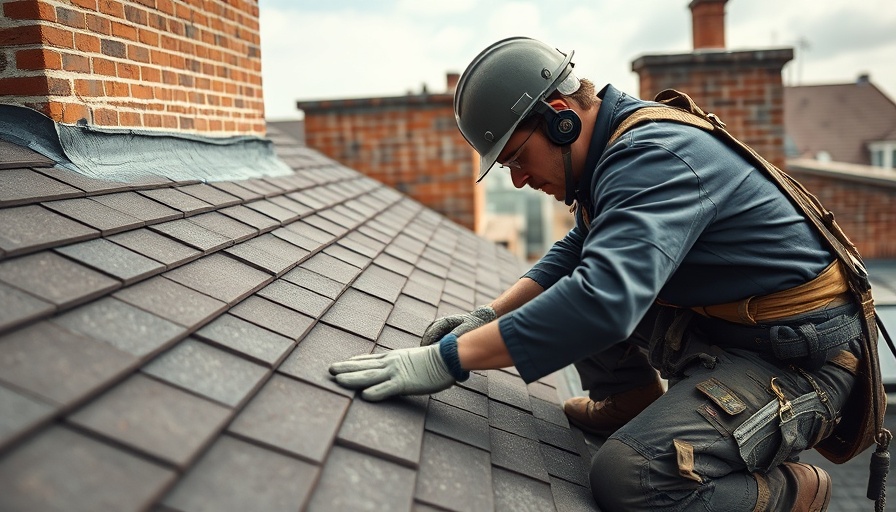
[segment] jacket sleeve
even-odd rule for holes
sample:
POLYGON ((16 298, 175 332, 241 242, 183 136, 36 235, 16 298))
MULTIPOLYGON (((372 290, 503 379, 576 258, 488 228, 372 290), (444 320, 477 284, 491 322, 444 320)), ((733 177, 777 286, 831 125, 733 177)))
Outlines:
POLYGON ((598 165, 592 182, 593 218, 590 231, 584 235, 580 262, 569 275, 559 278, 554 285, 525 305, 502 317, 499 321, 500 331, 517 368, 524 380, 529 382, 628 338, 664 285, 715 214, 715 209, 702 187, 699 177, 682 158, 660 144, 654 143, 614 144, 598 165))
POLYGON ((581 225, 581 214, 578 212, 576 225, 567 234, 564 238, 554 243, 552 247, 523 277, 531 278, 543 288, 548 289, 564 276, 568 276, 578 265, 580 261, 585 234, 581 225))

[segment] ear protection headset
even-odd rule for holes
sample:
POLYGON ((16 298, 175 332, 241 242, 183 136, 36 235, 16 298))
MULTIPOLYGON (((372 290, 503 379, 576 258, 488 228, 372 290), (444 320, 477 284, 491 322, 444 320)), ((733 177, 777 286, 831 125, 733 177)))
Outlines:
POLYGON ((560 146, 564 164, 566 192, 564 201, 567 205, 571 205, 575 199, 575 188, 572 175, 571 150, 571 144, 577 139, 581 132, 582 124, 580 117, 572 109, 557 110, 542 98, 534 109, 542 115, 546 122, 548 139, 553 143, 560 146))
POLYGON ((582 124, 581 120, 576 112, 570 109, 558 110, 554 109, 550 104, 543 100, 541 102, 541 114, 546 121, 547 135, 550 141, 557 145, 563 146, 571 144, 577 139, 581 132, 582 124))
POLYGON ((581 131, 582 125, 581 120, 574 110, 568 109, 557 111, 552 108, 544 114, 547 119, 547 124, 548 138, 555 144, 563 146, 573 143, 578 137, 581 131))

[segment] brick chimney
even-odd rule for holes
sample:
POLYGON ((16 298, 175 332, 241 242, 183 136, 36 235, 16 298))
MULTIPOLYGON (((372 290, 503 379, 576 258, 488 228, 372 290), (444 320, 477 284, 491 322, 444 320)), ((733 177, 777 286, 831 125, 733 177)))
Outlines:
POLYGON ((692 0, 689 6, 692 16, 692 26, 693 46, 694 50, 717 48, 715 49, 725 48, 725 5, 728 0, 692 0))
POLYGON ((456 87, 458 82, 459 82, 460 74, 455 72, 450 72, 446 74, 446 92, 452 94, 456 91, 456 87))
POLYGON ((56 122, 68 124, 83 123, 94 126, 150 129, 197 133, 215 136, 265 134, 259 43, 258 4, 256 0, 67 0, 1 0, 3 16, 0 20, 0 103, 30 107, 44 113, 56 122))
POLYGON ((682 54, 647 55, 637 58, 632 64, 632 70, 638 73, 640 81, 640 96, 650 100, 660 91, 671 88, 687 93, 705 110, 717 114, 726 124, 732 134, 751 146, 770 161, 781 168, 785 166, 782 68, 793 58, 793 48, 730 51, 724 48, 724 12, 725 0, 693 0, 689 5, 692 11, 694 52, 682 54))

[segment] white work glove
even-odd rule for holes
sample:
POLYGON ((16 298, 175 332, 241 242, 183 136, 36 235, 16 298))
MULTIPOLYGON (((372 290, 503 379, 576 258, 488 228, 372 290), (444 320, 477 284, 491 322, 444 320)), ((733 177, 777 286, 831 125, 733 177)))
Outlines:
POLYGON ((435 320, 428 326, 423 335, 421 342, 421 346, 425 346, 430 345, 440 340, 447 334, 452 334, 458 337, 468 332, 495 320, 497 317, 495 310, 488 306, 481 306, 469 313, 457 314, 439 318, 435 320))
POLYGON ((438 392, 448 388, 460 380, 465 380, 469 374, 461 369, 457 353, 457 340, 455 336, 446 336, 440 343, 418 348, 398 349, 386 353, 355 356, 346 361, 334 363, 329 368, 330 373, 336 377, 337 383, 344 387, 352 389, 364 389, 361 396, 366 400, 377 401, 396 395, 423 395, 438 392), (453 360, 455 369, 453 374, 446 359, 453 360))

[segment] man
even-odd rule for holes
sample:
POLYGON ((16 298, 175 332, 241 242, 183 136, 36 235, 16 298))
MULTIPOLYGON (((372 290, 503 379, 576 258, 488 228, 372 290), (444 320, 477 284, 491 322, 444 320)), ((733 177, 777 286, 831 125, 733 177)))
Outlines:
POLYGON ((847 294, 840 268, 808 222, 766 176, 706 130, 671 122, 642 123, 610 140, 618 126, 639 108, 657 104, 633 99, 609 85, 596 94, 592 82, 574 77, 570 55, 529 38, 510 38, 491 45, 472 61, 458 83, 454 106, 460 131, 481 156, 481 179, 496 162, 509 169, 515 187, 531 186, 576 207, 576 226, 519 281, 490 304, 468 314, 439 319, 427 330, 421 347, 353 358, 330 367, 340 385, 363 390, 362 397, 375 401, 397 394, 426 394, 444 389, 474 370, 514 366, 528 383, 578 360, 594 401, 583 399, 564 406, 571 420, 589 430, 612 434, 594 457, 590 477, 595 501, 605 510, 824 510, 831 496, 831 478, 820 468, 793 461, 798 454, 831 434, 854 384, 857 361, 862 357, 856 304, 847 294), (651 363, 670 381, 665 395, 651 363))

